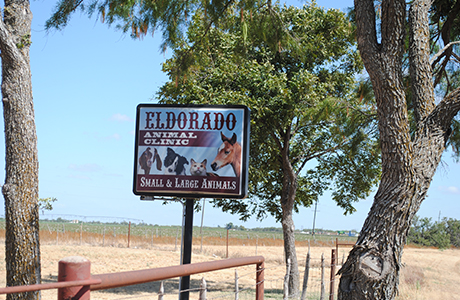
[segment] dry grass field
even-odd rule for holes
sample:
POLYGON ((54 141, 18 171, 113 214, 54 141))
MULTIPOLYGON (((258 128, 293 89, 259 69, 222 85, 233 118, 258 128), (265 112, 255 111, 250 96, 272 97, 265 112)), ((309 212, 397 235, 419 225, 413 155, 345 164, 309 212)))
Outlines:
MULTIPOLYGON (((91 269, 93 274, 107 273, 177 265, 180 258, 180 253, 174 244, 163 244, 147 248, 106 247, 87 245, 41 245, 42 273, 43 283, 57 281, 58 261, 62 258, 76 255, 85 257, 91 261, 91 269)), ((432 300, 443 299, 460 299, 460 250, 444 250, 406 247, 403 258, 404 265, 400 282, 400 294, 397 299, 428 299, 432 300)), ((265 246, 242 245, 229 247, 229 257, 238 257, 260 255, 265 256, 265 294, 266 298, 282 299, 282 280, 285 270, 283 262, 283 248, 279 246, 265 246)), ((206 279, 208 287, 207 299, 234 299, 233 293, 235 273, 234 268, 220 271, 190 276, 192 287, 198 287, 202 276, 206 279)), ((159 289, 159 283, 151 283, 103 291, 96 291, 91 293, 91 299, 157 299, 157 293, 159 289)), ((309 299, 319 299, 319 284, 314 283, 319 279, 320 256, 324 254, 327 267, 330 263, 331 247, 312 247, 311 251, 310 290, 309 299)), ((202 252, 199 246, 195 246, 191 262, 199 262, 223 259, 226 255, 226 247, 208 245, 204 244, 202 252)), ((255 281, 255 266, 238 268, 239 284, 240 289, 249 289, 241 293, 240 299, 254 299, 253 289, 255 281)), ((178 279, 165 281, 165 299, 177 299, 178 279)), ((302 272, 304 267, 307 247, 298 245, 297 252, 302 272)), ((5 286, 5 274, 4 255, 3 250, 0 254, 0 286, 5 286)), ((42 299, 57 299, 57 292, 52 290, 42 292, 42 299)), ((340 247, 338 256, 340 262, 350 249, 340 247)), ((191 293, 190 299, 198 299, 198 293, 191 293)), ((329 291, 329 282, 325 289, 329 291)), ((5 295, 1 295, 0 299, 5 299, 5 295)), ((324 277, 329 279, 329 272, 324 277)))

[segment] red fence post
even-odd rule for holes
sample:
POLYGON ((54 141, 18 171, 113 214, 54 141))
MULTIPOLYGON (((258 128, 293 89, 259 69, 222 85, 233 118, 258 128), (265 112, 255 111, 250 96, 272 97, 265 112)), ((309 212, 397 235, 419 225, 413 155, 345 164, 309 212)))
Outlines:
POLYGON ((256 300, 263 300, 264 298, 264 261, 262 261, 262 262, 256 265, 256 300))
MULTIPOLYGON (((72 256, 61 259, 59 262, 58 271, 58 282, 66 281, 87 280, 91 279, 90 261, 85 258, 78 256, 72 256)), ((62 288, 58 288, 58 300, 90 300, 90 285, 81 286, 62 288)))
POLYGON ((330 284, 330 294, 329 298, 330 300, 334 300, 334 292, 336 267, 336 250, 334 249, 332 249, 331 261, 331 265, 330 284))

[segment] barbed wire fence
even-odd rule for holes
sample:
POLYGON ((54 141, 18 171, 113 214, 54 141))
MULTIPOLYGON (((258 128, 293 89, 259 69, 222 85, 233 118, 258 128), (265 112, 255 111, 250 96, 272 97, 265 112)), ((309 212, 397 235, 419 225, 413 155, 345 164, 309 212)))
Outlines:
MULTIPOLYGON (((122 296, 113 298, 113 300, 144 299, 156 299, 161 300, 178 299, 180 293, 186 292, 190 293, 190 299, 201 300, 217 300, 221 299, 226 300, 250 300, 255 298, 255 293, 256 285, 264 283, 264 293, 266 298, 273 299, 293 300, 297 299, 312 300, 334 299, 335 295, 335 289, 332 295, 328 290, 332 282, 325 279, 329 273, 327 269, 332 267, 326 264, 324 256, 313 260, 312 266, 319 266, 308 269, 308 288, 304 285, 302 291, 302 295, 287 296, 283 290, 284 278, 274 275, 280 271, 276 269, 284 269, 285 266, 264 267, 265 278, 263 282, 259 282, 248 284, 247 282, 253 280, 257 271, 247 272, 239 274, 237 269, 235 269, 235 277, 226 279, 221 281, 206 281, 206 275, 202 277, 198 285, 189 289, 181 291, 177 289, 165 292, 165 282, 161 282, 158 291, 147 294, 132 296, 122 296), (239 283, 242 281, 246 282, 244 284, 239 283)), ((300 274, 303 279, 306 271, 300 274)))
MULTIPOLYGON (((88 216, 65 214, 46 214, 40 216, 40 239, 42 244, 56 244, 89 245, 109 247, 159 248, 174 245, 175 251, 180 245, 182 230, 180 225, 163 226, 148 224, 139 219, 120 217, 88 216)), ((205 227, 207 230, 193 230, 194 244, 200 241, 203 243, 203 234, 207 245, 238 245, 255 247, 255 255, 257 255, 257 248, 264 246, 283 246, 283 232, 266 232, 238 230, 232 229, 230 236, 225 234, 225 228, 213 228, 205 227)), ((326 235, 322 236, 316 235, 312 240, 312 236, 301 233, 296 233, 296 244, 309 245, 313 247, 321 246, 334 247, 336 242, 336 237, 326 235)), ((5 229, 4 216, 0 215, 0 230, 5 229)), ((354 238, 343 235, 341 239, 349 240, 354 238)), ((203 252, 201 244, 201 252, 203 252)))
MULTIPOLYGON (((162 226, 145 224, 142 220, 122 217, 112 217, 48 214, 41 216, 40 227, 40 239, 42 245, 85 245, 109 247, 158 249, 179 251, 180 246, 181 233, 180 226, 162 226)), ((285 280, 284 276, 286 267, 282 253, 278 259, 272 259, 272 263, 266 264, 264 285, 265 293, 269 298, 284 299, 330 299, 330 293, 335 294, 336 288, 330 289, 334 282, 328 279, 336 277, 330 275, 333 264, 329 258, 321 257, 311 257, 306 269, 301 271, 300 278, 307 276, 307 283, 302 291, 303 295, 287 296, 284 292, 285 280)), ((207 300, 216 299, 233 299, 238 300, 253 299, 255 295, 255 285, 246 283, 241 284, 241 280, 247 277, 255 278, 254 272, 249 272, 239 276, 235 269, 235 278, 231 280, 206 282, 204 278, 205 288, 198 286, 193 287, 188 291, 193 294, 194 299, 203 299, 198 295, 204 293, 207 300)), ((281 233, 271 233, 254 235, 248 232, 238 232, 234 231, 230 240, 230 245, 236 245, 249 246, 254 248, 255 255, 263 255, 264 247, 269 246, 282 246, 283 241, 281 233)), ((228 247, 225 251, 225 243, 229 244, 229 239, 226 240, 224 228, 209 233, 205 240, 207 245, 220 246, 220 251, 214 248, 211 253, 201 246, 199 251, 203 254, 223 258, 228 258, 228 247)), ((321 239, 299 241, 311 246, 334 247, 336 242, 333 238, 327 238, 321 239)), ((178 299, 179 291, 169 289, 168 293, 160 290, 154 296, 160 300, 178 299)), ((125 296, 116 299, 152 299, 152 294, 147 295, 125 296)), ((4 237, 5 223, 0 220, 0 235, 4 237)), ((194 252, 198 252, 198 247, 194 245, 194 252)), ((239 256, 236 252, 232 257, 239 256)), ((193 236, 197 237, 196 230, 193 236)), ((196 238, 195 243, 201 239, 196 238)))

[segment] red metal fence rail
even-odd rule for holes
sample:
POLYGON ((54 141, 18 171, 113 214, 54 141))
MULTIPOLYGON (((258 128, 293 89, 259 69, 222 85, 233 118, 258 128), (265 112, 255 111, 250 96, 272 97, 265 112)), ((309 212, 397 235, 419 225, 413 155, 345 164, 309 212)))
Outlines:
POLYGON ((249 265, 256 265, 256 300, 264 300, 264 256, 247 257, 230 259, 167 267, 152 269, 104 274, 88 276, 89 266, 89 261, 83 258, 73 257, 65 258, 59 262, 59 273, 58 278, 59 282, 46 284, 40 284, 25 286, 19 286, 0 288, 0 294, 18 293, 34 291, 46 289, 58 289, 58 300, 71 299, 80 300, 89 299, 91 290, 100 290, 163 280, 184 276, 249 265))

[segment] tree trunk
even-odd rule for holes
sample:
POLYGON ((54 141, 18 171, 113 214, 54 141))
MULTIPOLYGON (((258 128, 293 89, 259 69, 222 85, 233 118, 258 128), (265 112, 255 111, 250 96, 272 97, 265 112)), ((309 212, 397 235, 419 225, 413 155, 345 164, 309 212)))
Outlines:
POLYGON ((425 197, 444 150, 452 120, 460 109, 459 90, 452 93, 438 105, 434 106, 434 95, 429 62, 428 32, 428 20, 427 16, 430 2, 423 0, 412 1, 409 18, 410 36, 409 54, 413 109, 417 127, 411 138, 405 91, 402 82, 402 66, 406 27, 405 20, 406 4, 404 0, 382 0, 381 35, 381 42, 378 44, 375 20, 375 12, 372 0, 354 0, 357 19, 357 33, 359 50, 373 84, 378 110, 379 126, 382 154, 382 178, 373 205, 361 231, 358 241, 350 253, 346 262, 339 272, 342 276, 339 285, 339 299, 394 299, 397 293, 403 248, 413 219, 425 197))
POLYGON ((285 260, 286 264, 290 263, 289 285, 289 297, 295 297, 299 295, 300 276, 299 274, 298 263, 296 254, 295 241, 295 237, 294 232, 295 228, 294 223, 292 217, 292 210, 289 212, 283 210, 283 215, 282 226, 283 230, 284 244, 285 260))
POLYGON ((284 146, 281 152, 283 164, 283 184, 281 196, 282 219, 282 223, 284 243, 285 260, 286 264, 290 263, 289 286, 289 297, 295 297, 299 296, 300 292, 299 288, 300 284, 300 279, 295 244, 295 233, 294 235, 295 228, 292 216, 295 202, 295 197, 297 189, 297 176, 293 169, 288 156, 289 150, 289 140, 290 134, 289 128, 283 138, 284 146))
POLYGON ((427 128, 425 135, 417 137, 415 142, 416 154, 413 160, 413 168, 397 175, 387 171, 384 175, 391 174, 383 177, 378 191, 374 199, 374 203, 361 231, 360 236, 355 246, 350 253, 346 262, 339 272, 342 276, 339 287, 339 299, 395 299, 399 282, 399 275, 403 250, 412 220, 425 197, 431 181, 444 149, 444 139, 442 135, 436 134, 439 130, 435 128, 427 128))
MULTIPOLYGON (((38 168, 37 141, 34 115, 29 54, 32 15, 28 1, 11 1, 5 0, 4 17, 0 22, 0 43, 2 67, 2 89, 5 129, 6 157, 6 178, 2 190, 5 200, 6 234, 6 254, 7 286, 34 284, 40 283, 39 220, 38 199, 38 168)), ((40 292, 30 292, 28 293, 8 295, 7 299, 40 299, 40 292)))

